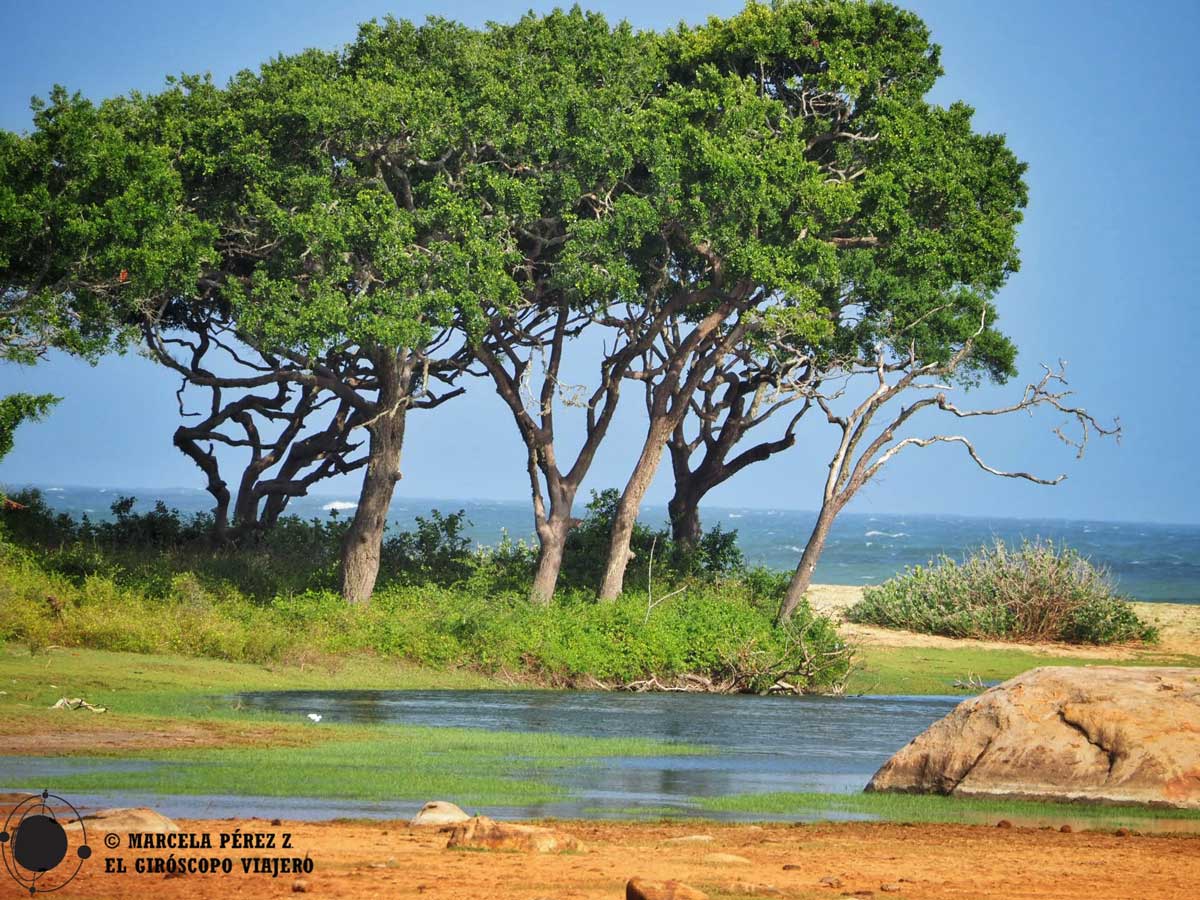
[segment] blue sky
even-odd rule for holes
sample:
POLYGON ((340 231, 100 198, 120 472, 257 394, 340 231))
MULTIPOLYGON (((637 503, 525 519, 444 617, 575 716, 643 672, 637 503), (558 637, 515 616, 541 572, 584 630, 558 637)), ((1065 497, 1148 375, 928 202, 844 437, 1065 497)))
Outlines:
MULTIPOLYGON (((933 95, 940 103, 962 98, 976 108, 979 129, 1002 132, 1029 167, 1031 200, 1020 238, 1023 266, 999 298, 1002 322, 1020 346, 1022 378, 1037 377, 1040 363, 1066 359, 1079 400, 1097 414, 1119 415, 1126 432, 1120 447, 1096 443, 1080 463, 1049 434, 1056 419, 1017 420, 972 431, 994 465, 1069 474, 1062 486, 1046 488, 983 476, 955 447, 913 452, 895 463, 851 507, 859 511, 946 512, 1188 522, 1200 521, 1200 484, 1191 465, 1200 439, 1194 353, 1200 333, 1200 308, 1194 303, 1200 256, 1194 249, 1200 178, 1196 164, 1200 119, 1193 64, 1200 6, 1192 2, 1127 3, 922 1, 901 4, 921 14, 942 46, 946 75, 933 95)), ((98 99, 132 89, 155 90, 168 73, 209 71, 220 81, 279 52, 340 45, 353 37, 357 22, 389 13, 407 19, 436 14, 475 24, 518 17, 529 3, 217 2, 184 6, 145 2, 28 4, 2 0, 0 20, 7 50, 0 60, 0 128, 21 131, 29 126, 28 100, 58 82, 98 99)), ((170 445, 177 418, 173 379, 133 353, 92 367, 60 358, 34 369, 0 368, 0 390, 50 390, 67 398, 45 423, 26 426, 0 469, 2 482, 144 487, 202 485, 195 468, 170 445)), ((426 497, 524 498, 523 451, 507 413, 488 385, 480 382, 465 397, 410 422, 400 493, 426 497)), ((747 471, 710 496, 710 503, 807 509, 817 505, 830 433, 814 420, 793 452, 747 471)), ((591 7, 646 28, 736 12, 740 1, 635 3, 594 0, 591 7)), ((629 392, 624 410, 587 486, 621 485, 637 452, 643 429, 640 398, 629 392)), ((1021 389, 1017 383, 980 391, 976 402, 1001 401, 1021 389)), ((660 476, 648 499, 661 502, 669 493, 668 479, 660 476)), ((352 497, 355 485, 342 483, 327 489, 352 497)))

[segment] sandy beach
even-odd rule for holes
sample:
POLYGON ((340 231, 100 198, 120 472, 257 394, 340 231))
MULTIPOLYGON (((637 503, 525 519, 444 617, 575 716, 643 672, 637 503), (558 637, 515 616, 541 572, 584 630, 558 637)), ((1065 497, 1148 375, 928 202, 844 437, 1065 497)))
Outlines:
POLYGON ((1193 898, 1200 875, 1200 837, 1075 832, 1017 827, 871 824, 864 823, 793 826, 728 826, 699 822, 670 824, 554 823, 586 842, 582 853, 466 852, 446 849, 447 836, 431 829, 410 829, 406 823, 269 823, 263 820, 179 822, 190 833, 266 833, 290 836, 291 851, 175 851, 176 858, 206 855, 310 857, 314 871, 305 876, 242 874, 240 861, 234 874, 170 876, 134 872, 139 859, 168 856, 172 851, 100 850, 62 895, 67 897, 174 898, 234 896, 256 900, 302 891, 318 897, 365 898, 436 898, 448 900, 617 900, 629 878, 677 879, 705 891, 710 897, 809 898, 827 897, 1022 898, 1109 900, 1193 898), (124 858, 126 874, 105 873, 104 854, 124 858), (674 839, 702 834, 713 839, 671 844, 674 839))

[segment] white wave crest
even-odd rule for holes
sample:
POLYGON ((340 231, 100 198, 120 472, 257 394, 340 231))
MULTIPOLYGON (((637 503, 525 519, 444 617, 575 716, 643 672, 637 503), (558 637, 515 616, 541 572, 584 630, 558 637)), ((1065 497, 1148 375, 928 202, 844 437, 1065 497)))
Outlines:
POLYGON ((357 507, 357 503, 349 501, 332 501, 332 502, 325 504, 322 508, 327 511, 335 510, 340 511, 354 509, 357 507))

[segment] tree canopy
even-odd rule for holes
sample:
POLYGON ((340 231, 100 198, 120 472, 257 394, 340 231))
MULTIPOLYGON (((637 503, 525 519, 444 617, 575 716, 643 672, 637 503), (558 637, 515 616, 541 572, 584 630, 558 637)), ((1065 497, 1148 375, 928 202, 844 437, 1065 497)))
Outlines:
MULTIPOLYGON (((487 377, 507 404, 528 452, 528 471, 542 558, 535 595, 552 593, 577 490, 609 426, 624 380, 642 382, 649 419, 641 455, 617 505, 602 598, 620 593, 636 511, 669 441, 678 478, 689 476, 685 424, 692 416, 707 435, 712 471, 729 477, 742 466, 725 464, 758 415, 746 402, 762 388, 785 392, 838 377, 887 352, 914 365, 947 364, 963 381, 1014 375, 1015 347, 996 327, 995 295, 1018 265, 1015 236, 1026 197, 1022 165, 999 136, 977 133, 967 104, 934 105, 926 97, 941 72, 938 49, 921 19, 890 4, 789 0, 661 33, 641 32, 576 8, 473 29, 445 20, 368 22, 346 48, 281 56, 220 86, 203 76, 173 77, 161 92, 93 103, 57 88, 37 110, 31 135, 0 135, 0 284, 30 347, 53 343, 96 354, 135 328, 158 359, 209 398, 203 417, 176 432, 176 444, 203 468, 219 507, 231 498, 212 444, 247 448, 252 458, 240 481, 234 521, 266 523, 316 479, 363 468, 365 481, 343 560, 347 597, 368 597, 410 410, 434 407, 466 390, 472 375, 487 377), (595 388, 568 399, 558 375, 572 338, 585 330, 605 335, 595 388), (559 460, 553 410, 564 398, 586 405, 586 439, 574 461, 559 460)), ((740 461, 751 462, 790 447, 794 416, 782 437, 740 461)))

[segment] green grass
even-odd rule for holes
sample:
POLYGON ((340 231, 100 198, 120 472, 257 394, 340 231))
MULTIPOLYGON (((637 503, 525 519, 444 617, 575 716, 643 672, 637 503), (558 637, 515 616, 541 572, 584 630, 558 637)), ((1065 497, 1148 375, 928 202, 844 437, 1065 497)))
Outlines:
POLYGON ((774 604, 754 582, 742 579, 694 581, 650 610, 645 594, 633 591, 606 605, 583 593, 563 593, 545 606, 530 603, 524 591, 498 585, 494 576, 481 574, 453 584, 392 584, 376 591, 369 605, 351 606, 332 592, 280 593, 264 600, 243 593, 237 584, 183 571, 156 579, 136 578, 110 566, 103 574, 64 573, 62 560, 49 553, 7 544, 0 533, 0 639, 35 650, 60 646, 269 664, 323 657, 377 656, 442 669, 466 667, 484 676, 514 672, 522 681, 560 688, 603 681, 617 686, 653 676, 667 682, 694 674, 751 691, 768 691, 779 679, 814 691, 839 685, 849 667, 849 653, 833 622, 802 605, 789 626, 774 623, 774 604))
POLYGON ((450 797, 463 804, 540 803, 564 796, 565 790, 546 781, 550 771, 566 766, 595 764, 605 757, 701 753, 700 748, 633 738, 607 739, 446 728, 296 722, 296 717, 240 708, 229 696, 242 690, 475 688, 500 686, 474 675, 436 672, 367 658, 346 660, 335 669, 321 667, 269 666, 88 650, 56 650, 33 656, 9 645, 0 654, 0 733, 47 735, 47 754, 155 762, 140 772, 92 772, 67 775, 55 781, 62 790, 341 798, 367 801, 406 798, 450 797), (176 750, 93 749, 85 742, 54 750, 50 738, 64 730, 144 733, 181 727, 218 726, 211 734, 230 745, 176 750), (80 696, 110 709, 104 714, 50 710, 46 707, 62 696, 80 696))
POLYGON ((1200 811, 1151 807, 1042 802, 1022 800, 971 798, 884 793, 833 794, 827 793, 789 793, 785 792, 694 798, 704 811, 761 815, 764 820, 780 816, 812 816, 816 818, 838 818, 847 814, 877 818, 888 821, 946 823, 994 823, 1002 819, 1025 825, 1044 825, 1079 824, 1091 827, 1149 828, 1156 822, 1176 822, 1185 830, 1200 832, 1200 811))
POLYGON ((985 681, 1003 681, 1036 667, 1100 665, 1133 666, 1158 665, 1200 667, 1200 657, 1187 655, 1141 654, 1133 658, 1093 656, 1088 657, 1055 655, 1052 651, 1041 653, 1015 649, 899 647, 867 646, 859 650, 856 665, 847 681, 846 692, 850 694, 969 695, 976 691, 955 687, 955 683, 973 676, 985 681))
POLYGON ((157 763, 144 771, 79 773, 56 778, 56 784, 65 790, 163 793, 167 794, 334 798, 364 801, 449 797, 461 805, 537 803, 566 798, 568 790, 545 780, 553 769, 592 763, 607 757, 703 752, 693 748, 635 739, 599 739, 467 729, 385 726, 360 728, 322 724, 309 729, 323 733, 321 743, 309 746, 267 749, 225 749, 123 753, 121 759, 157 763))

